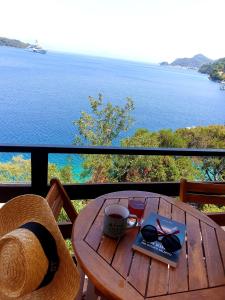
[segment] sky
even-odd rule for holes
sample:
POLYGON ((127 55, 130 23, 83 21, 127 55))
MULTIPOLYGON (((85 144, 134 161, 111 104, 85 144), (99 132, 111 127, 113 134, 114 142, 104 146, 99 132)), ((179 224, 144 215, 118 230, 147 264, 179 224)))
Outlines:
POLYGON ((225 5, 225 0, 37 0, 0 0, 0 36, 18 39, 22 41, 33 43, 37 40, 42 47, 49 50, 68 52, 98 56, 157 63, 163 61, 172 61, 178 57, 191 57, 196 54, 201 53, 213 59, 225 57, 225 23, 224 19, 225 5))

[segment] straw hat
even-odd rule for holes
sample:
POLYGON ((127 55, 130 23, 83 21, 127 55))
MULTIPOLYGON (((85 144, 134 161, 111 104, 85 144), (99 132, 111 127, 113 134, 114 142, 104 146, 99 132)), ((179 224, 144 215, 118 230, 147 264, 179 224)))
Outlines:
POLYGON ((15 198, 6 203, 0 210, 0 300, 10 300, 14 299, 27 300, 74 300, 79 289, 80 279, 77 269, 66 247, 65 242, 60 232, 51 210, 44 198, 34 195, 23 195, 15 198))

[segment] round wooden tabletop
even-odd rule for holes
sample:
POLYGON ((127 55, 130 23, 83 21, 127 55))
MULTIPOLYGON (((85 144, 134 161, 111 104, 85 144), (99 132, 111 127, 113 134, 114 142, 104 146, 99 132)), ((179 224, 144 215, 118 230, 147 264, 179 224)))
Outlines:
POLYGON ((162 300, 211 299, 220 300, 225 299, 225 232, 208 217, 189 205, 175 199, 162 195, 139 191, 122 191, 104 195, 90 202, 79 214, 73 228, 72 240, 75 253, 81 267, 99 291, 108 299, 119 299, 138 300, 149 299, 162 300), (104 213, 104 207, 112 203, 118 203, 128 206, 128 198, 137 198, 146 203, 144 217, 148 216, 150 212, 155 212, 161 215, 186 224, 187 229, 186 240, 181 251, 177 268, 171 268, 166 264, 131 249, 139 229, 129 230, 120 241, 110 239, 102 234, 104 213))

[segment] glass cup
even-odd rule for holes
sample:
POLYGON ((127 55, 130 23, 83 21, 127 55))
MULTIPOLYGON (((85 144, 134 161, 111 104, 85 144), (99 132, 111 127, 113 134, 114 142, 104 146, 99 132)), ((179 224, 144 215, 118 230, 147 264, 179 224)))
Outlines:
POLYGON ((136 198, 129 198, 128 203, 128 209, 130 213, 136 215, 138 219, 138 224, 141 225, 143 221, 143 217, 145 208, 145 203, 140 200, 139 200, 136 198))

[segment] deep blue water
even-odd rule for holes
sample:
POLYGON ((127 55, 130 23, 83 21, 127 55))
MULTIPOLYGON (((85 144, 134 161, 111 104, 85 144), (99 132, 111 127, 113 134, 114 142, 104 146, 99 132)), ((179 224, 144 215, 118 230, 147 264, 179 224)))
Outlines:
MULTIPOLYGON (((128 134, 132 134, 136 128, 144 127, 153 130, 168 128, 173 129, 197 125, 224 124, 225 120, 225 92, 220 90, 218 84, 211 81, 205 76, 194 71, 135 62, 70 54, 49 52, 45 55, 37 54, 20 49, 0 47, 0 143, 21 144, 50 144, 67 145, 72 143, 76 130, 72 123, 73 120, 78 119, 82 110, 88 110, 88 96, 97 97, 98 93, 102 93, 105 99, 115 104, 125 103, 125 97, 132 97, 135 102, 134 125, 128 134)), ((52 156, 50 161, 61 161, 52 156)), ((65 163, 63 158, 61 164, 65 163)))

